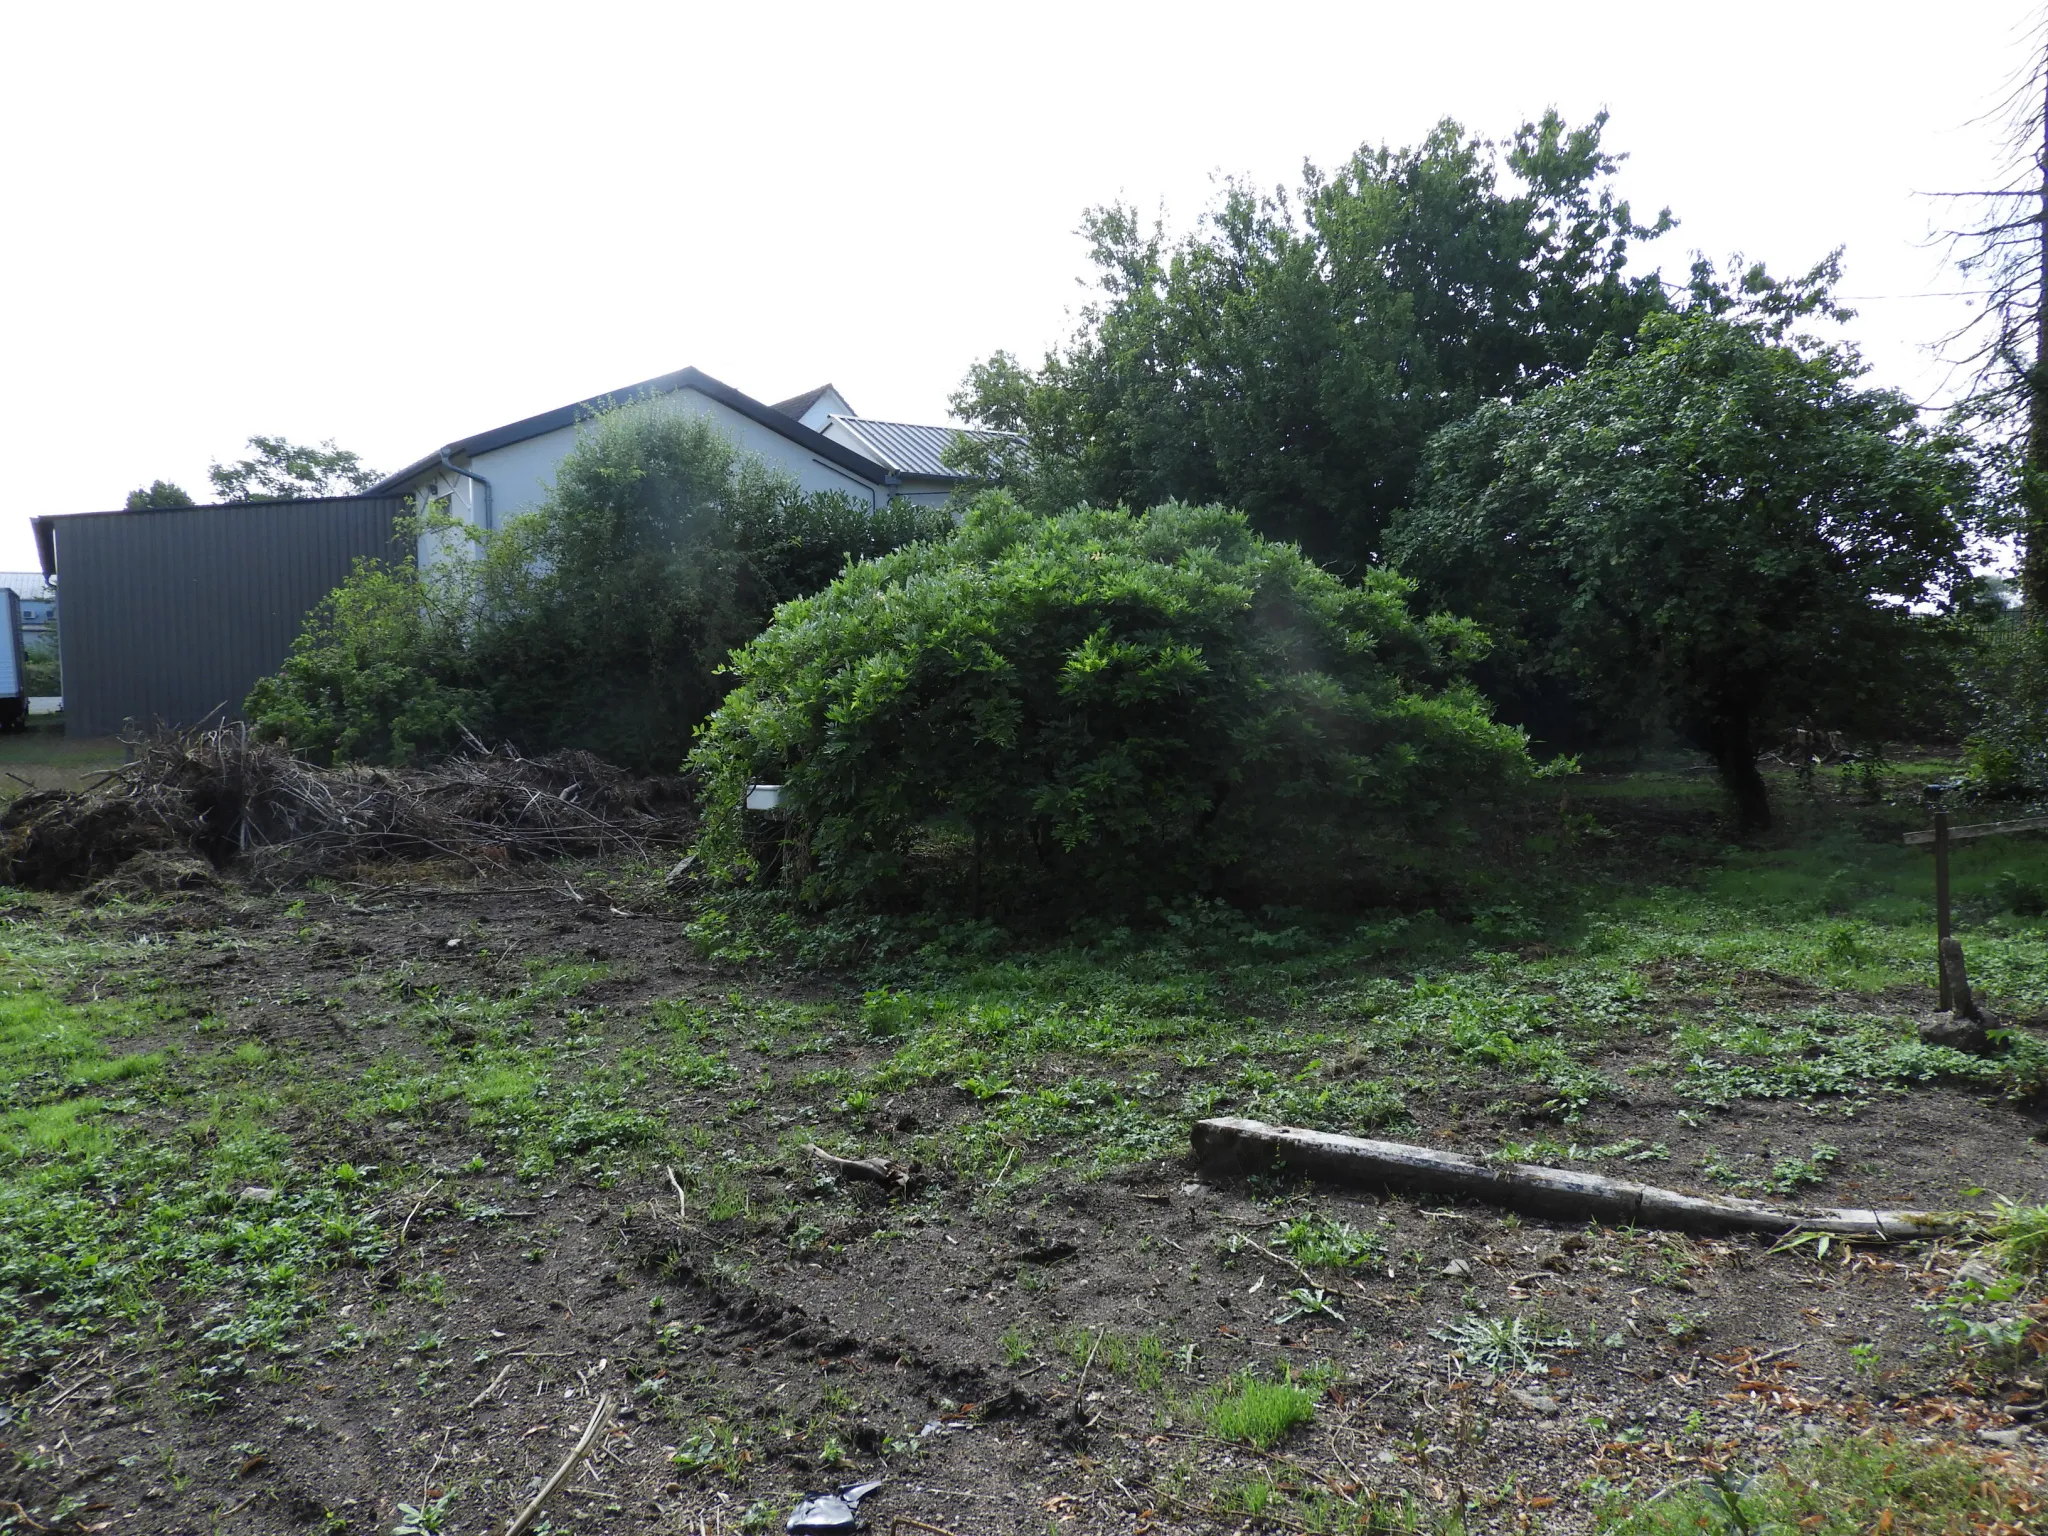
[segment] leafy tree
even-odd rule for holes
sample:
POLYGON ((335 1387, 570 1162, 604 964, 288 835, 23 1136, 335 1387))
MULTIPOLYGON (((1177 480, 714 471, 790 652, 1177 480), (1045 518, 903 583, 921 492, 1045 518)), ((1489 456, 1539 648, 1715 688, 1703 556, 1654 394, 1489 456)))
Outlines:
POLYGON ((1142 515, 1088 509, 1041 519, 998 492, 978 501, 958 533, 850 567, 822 593, 790 604, 730 663, 741 682, 707 724, 691 762, 708 783, 704 848, 710 864, 736 880, 772 873, 806 902, 965 901, 1126 909, 1190 893, 1377 897, 1443 879, 1433 852, 1480 799, 1520 780, 1530 770, 1519 732, 1499 725, 1454 674, 1482 642, 1469 624, 1413 618, 1404 580, 1378 568, 1350 587, 1226 509, 1167 505, 1142 515), (747 784, 762 779, 786 786, 780 851, 758 846, 743 805, 747 784))
POLYGON ((252 436, 247 441, 254 454, 231 464, 212 463, 208 474, 220 502, 308 499, 361 493, 381 478, 379 472, 366 468, 355 452, 338 448, 331 439, 317 446, 296 445, 281 437, 252 436))
POLYGON ((1433 596, 1504 635, 1524 675, 1567 681, 1593 709, 1624 720, 1664 711, 1690 740, 1713 757, 1746 825, 1767 826, 1770 808, 1755 757, 1774 730, 1803 720, 1843 729, 1881 718, 1925 641, 1916 611, 1963 576, 1963 525, 1972 514, 1976 475, 1959 440, 1919 426, 1913 404, 1894 392, 1858 389, 1855 354, 1791 334, 1796 318, 1825 303, 1825 265, 1802 284, 1774 285, 1754 269, 1743 279, 1756 301, 1651 317, 1633 350, 1605 349, 1582 375, 1512 403, 1492 403, 1432 440, 1422 494, 1389 539, 1393 558, 1433 596))
POLYGON ((157 478, 147 487, 128 492, 124 506, 128 511, 188 507, 195 504, 191 495, 174 483, 157 478))
POLYGON ((1364 148, 1330 174, 1309 165, 1295 195, 1230 185, 1199 231, 1173 246, 1124 206, 1093 209, 1084 220, 1102 297, 1083 311, 1079 333, 1034 370, 1001 352, 974 366, 952 404, 962 418, 1023 435, 1029 452, 1005 467, 1020 496, 1044 511, 1073 506, 1220 500, 1242 508, 1266 535, 1299 541, 1313 557, 1361 567, 1376 556, 1386 518, 1407 498, 1427 435, 1490 400, 1519 395, 1577 370, 1605 335, 1627 335, 1664 301, 1656 277, 1623 275, 1630 243, 1671 227, 1669 212, 1642 226, 1611 190, 1617 159, 1601 147, 1605 116, 1572 130, 1554 112, 1520 129, 1504 153, 1446 120, 1417 149, 1364 148))

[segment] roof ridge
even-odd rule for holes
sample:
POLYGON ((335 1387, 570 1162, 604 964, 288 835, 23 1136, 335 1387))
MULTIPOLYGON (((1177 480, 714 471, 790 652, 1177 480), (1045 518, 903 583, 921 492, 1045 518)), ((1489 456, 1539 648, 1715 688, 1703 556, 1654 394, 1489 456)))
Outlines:
POLYGON ((829 381, 824 384, 806 392, 772 404, 771 408, 794 418, 800 418, 813 405, 828 393, 838 394, 843 401, 844 395, 836 390, 836 385, 829 381))
POLYGON ((484 453, 578 423, 603 410, 690 388, 788 439, 870 483, 882 484, 874 472, 886 468, 803 425, 800 421, 692 367, 687 367, 455 440, 377 482, 367 490, 369 495, 395 494, 441 462, 441 454, 484 453))

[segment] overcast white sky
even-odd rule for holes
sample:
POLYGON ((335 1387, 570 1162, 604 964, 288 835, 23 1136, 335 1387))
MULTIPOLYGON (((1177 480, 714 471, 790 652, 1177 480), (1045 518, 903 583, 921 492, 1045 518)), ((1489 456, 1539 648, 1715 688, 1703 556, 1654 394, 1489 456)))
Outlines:
POLYGON ((1085 260, 1075 231, 1083 207, 1122 196, 1185 226, 1203 209, 1217 171, 1292 183, 1305 156, 1330 164, 1364 141, 1413 142, 1444 114, 1496 136, 1554 104, 1575 122, 1608 107, 1610 146, 1630 154, 1623 185, 1645 214, 1669 203, 1682 225, 1644 258, 1682 272, 1690 250, 1744 251, 1790 270, 1844 244, 1860 339, 1880 378, 1926 397, 1943 377, 1924 349, 1959 318, 1954 279, 1923 241, 1940 210, 1915 192, 1982 184, 1994 161, 1992 130, 1973 123, 2016 63, 2036 5, 2013 0, 1571 5, 1493 4, 933 4, 276 4, 29 5, 0 8, 0 569, 33 567, 30 515, 117 507, 130 489, 162 475, 205 499, 207 466, 259 432, 338 441, 388 470, 460 436, 690 363, 769 401, 830 380, 866 415, 936 421, 969 362, 999 347, 1035 356, 1067 330, 1085 260))

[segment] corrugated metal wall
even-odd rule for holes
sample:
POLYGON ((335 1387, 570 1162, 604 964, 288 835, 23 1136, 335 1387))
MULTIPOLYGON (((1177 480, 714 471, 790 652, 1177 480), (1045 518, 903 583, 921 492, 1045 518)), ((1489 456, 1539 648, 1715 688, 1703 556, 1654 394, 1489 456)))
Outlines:
POLYGON ((392 523, 411 509, 398 498, 342 498, 69 516, 54 520, 66 733, 87 736, 116 733, 127 720, 195 725, 220 707, 235 716, 255 681, 280 666, 308 611, 347 577, 356 558, 401 558, 392 523))

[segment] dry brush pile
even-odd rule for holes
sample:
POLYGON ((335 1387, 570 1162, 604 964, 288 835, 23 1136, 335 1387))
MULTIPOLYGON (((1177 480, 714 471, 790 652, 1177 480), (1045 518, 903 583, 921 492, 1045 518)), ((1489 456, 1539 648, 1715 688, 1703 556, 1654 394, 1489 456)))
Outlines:
POLYGON ((231 724, 196 733, 163 732, 135 742, 133 760, 82 791, 32 791, 0 810, 0 882, 42 889, 71 889, 107 877, 141 854, 203 856, 216 870, 233 866, 260 878, 286 880, 345 870, 378 860, 450 860, 480 871, 537 858, 633 855, 686 840, 694 824, 680 780, 637 778, 581 750, 527 758, 508 745, 489 750, 472 738, 469 751, 428 769, 320 768, 231 724))

